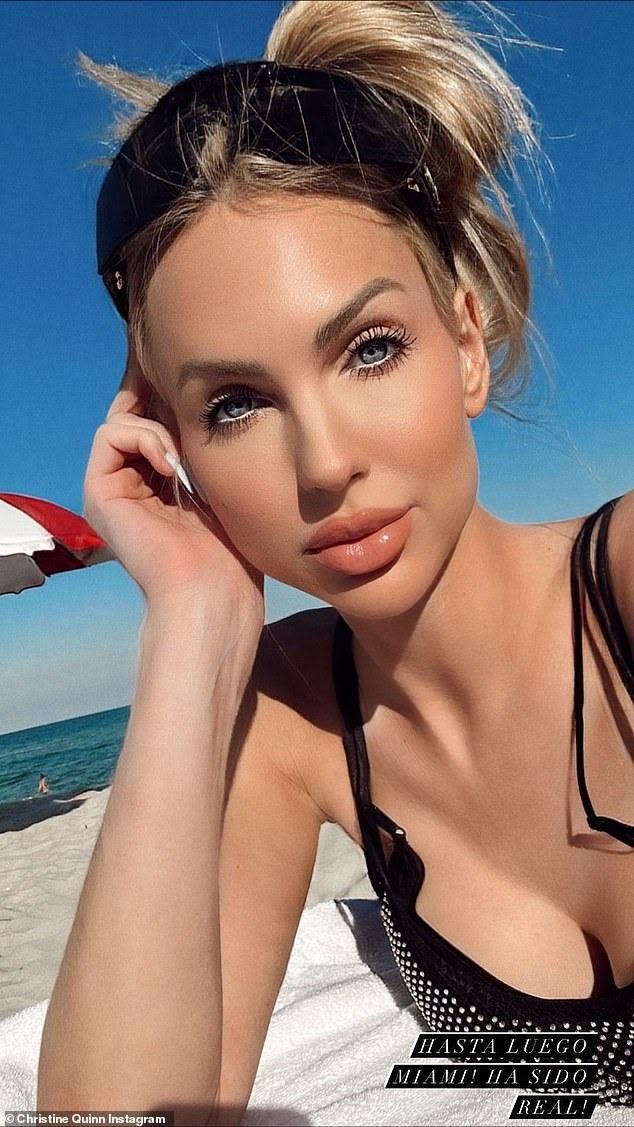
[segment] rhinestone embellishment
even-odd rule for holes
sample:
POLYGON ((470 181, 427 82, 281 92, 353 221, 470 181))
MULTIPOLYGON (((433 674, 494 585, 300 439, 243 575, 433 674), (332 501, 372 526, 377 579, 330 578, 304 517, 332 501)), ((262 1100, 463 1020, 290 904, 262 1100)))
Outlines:
MULTIPOLYGON (((543 1010, 546 1016, 537 1021, 521 1014, 521 1000, 513 997, 506 1004, 502 995, 473 980, 462 968, 453 969, 430 945, 426 963, 434 972, 424 970, 396 922, 386 891, 380 904, 380 915, 398 970, 418 1009, 431 1029, 446 1032, 476 1032, 498 1028, 529 1032, 552 1030, 599 1032, 591 1062, 598 1064, 596 1080, 584 1091, 598 1096, 600 1103, 634 1106, 634 1007, 625 1015, 612 1017, 562 1020, 553 1009, 548 1013, 548 999, 534 998, 535 1012, 543 1010)), ((528 1090, 538 1092, 548 1091, 544 1087, 531 1086, 528 1090)), ((424 948, 421 937, 418 942, 424 948)))

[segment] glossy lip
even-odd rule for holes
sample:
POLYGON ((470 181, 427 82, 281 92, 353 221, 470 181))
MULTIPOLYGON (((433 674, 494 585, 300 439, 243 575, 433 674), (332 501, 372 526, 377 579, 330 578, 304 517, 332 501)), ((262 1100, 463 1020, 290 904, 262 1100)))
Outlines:
POLYGON ((384 574, 400 556, 407 542, 411 529, 411 506, 397 519, 356 540, 342 542, 322 548, 310 554, 310 558, 329 571, 350 577, 384 574))
POLYGON ((353 542, 366 536, 392 523, 404 515, 409 507, 398 509, 365 509, 346 518, 337 518, 326 522, 309 541, 304 551, 309 554, 329 546, 353 542))

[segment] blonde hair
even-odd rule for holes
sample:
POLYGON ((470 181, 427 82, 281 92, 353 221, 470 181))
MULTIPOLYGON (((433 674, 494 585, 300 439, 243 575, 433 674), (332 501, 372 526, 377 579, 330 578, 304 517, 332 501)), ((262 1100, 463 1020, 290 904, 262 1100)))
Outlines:
MULTIPOLYGON (((539 174, 538 159, 542 156, 531 104, 480 41, 518 42, 504 37, 495 20, 507 18, 490 4, 476 5, 496 30, 491 36, 467 29, 447 5, 431 0, 296 0, 282 8, 270 32, 263 58, 285 65, 326 68, 398 94, 422 107, 442 128, 434 130, 426 158, 448 221, 460 285, 474 293, 482 313, 483 333, 491 365, 490 407, 516 419, 521 417, 508 405, 524 391, 530 375, 528 339, 541 339, 529 316, 531 289, 528 256, 507 195, 497 176, 504 170, 521 189, 514 158, 521 153, 539 174)), ((159 383, 153 369, 145 303, 148 282, 162 255, 180 232, 193 224, 212 199, 238 206, 278 194, 334 196, 372 204, 408 241, 421 266, 443 323, 455 335, 452 280, 434 242, 418 220, 390 192, 390 181, 380 166, 312 167, 289 166, 264 156, 239 151, 231 157, 227 127, 222 121, 211 124, 196 154, 195 178, 166 213, 132 238, 124 249, 129 301, 129 332, 145 376, 154 387, 159 383)), ((133 107, 131 114, 117 113, 105 137, 119 147, 139 120, 179 76, 166 83, 155 76, 133 74, 114 64, 100 64, 78 51, 77 64, 81 72, 133 107)), ((522 44, 537 46, 523 37, 522 44)))

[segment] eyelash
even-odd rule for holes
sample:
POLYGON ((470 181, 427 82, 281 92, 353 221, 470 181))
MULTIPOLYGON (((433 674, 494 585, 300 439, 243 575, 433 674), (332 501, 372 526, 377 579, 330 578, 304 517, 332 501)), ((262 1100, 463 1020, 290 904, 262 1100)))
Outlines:
MULTIPOLYGON (((374 364, 352 369, 357 379, 382 378, 404 361, 417 338, 409 336, 403 326, 390 330, 377 326, 373 326, 361 333, 346 350, 346 358, 350 359, 367 344, 376 340, 396 345, 397 349, 392 356, 374 364)), ((247 385, 237 384, 226 388, 209 402, 199 416, 199 421, 214 439, 229 439, 249 428, 256 420, 258 412, 254 411, 231 422, 217 422, 218 410, 223 404, 236 398, 261 398, 247 385)))

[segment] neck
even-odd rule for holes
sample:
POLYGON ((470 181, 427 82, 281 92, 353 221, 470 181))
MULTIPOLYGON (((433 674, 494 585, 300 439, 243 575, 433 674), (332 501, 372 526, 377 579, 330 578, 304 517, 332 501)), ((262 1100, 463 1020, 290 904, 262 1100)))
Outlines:
POLYGON ((469 745, 483 715, 500 713, 530 669, 531 641, 540 629, 539 608, 544 608, 544 554, 547 538, 542 526, 509 525, 475 504, 454 548, 421 601, 400 616, 377 620, 345 618, 354 634, 354 650, 364 722, 379 710, 416 724, 416 729, 433 735, 443 746, 469 745))

